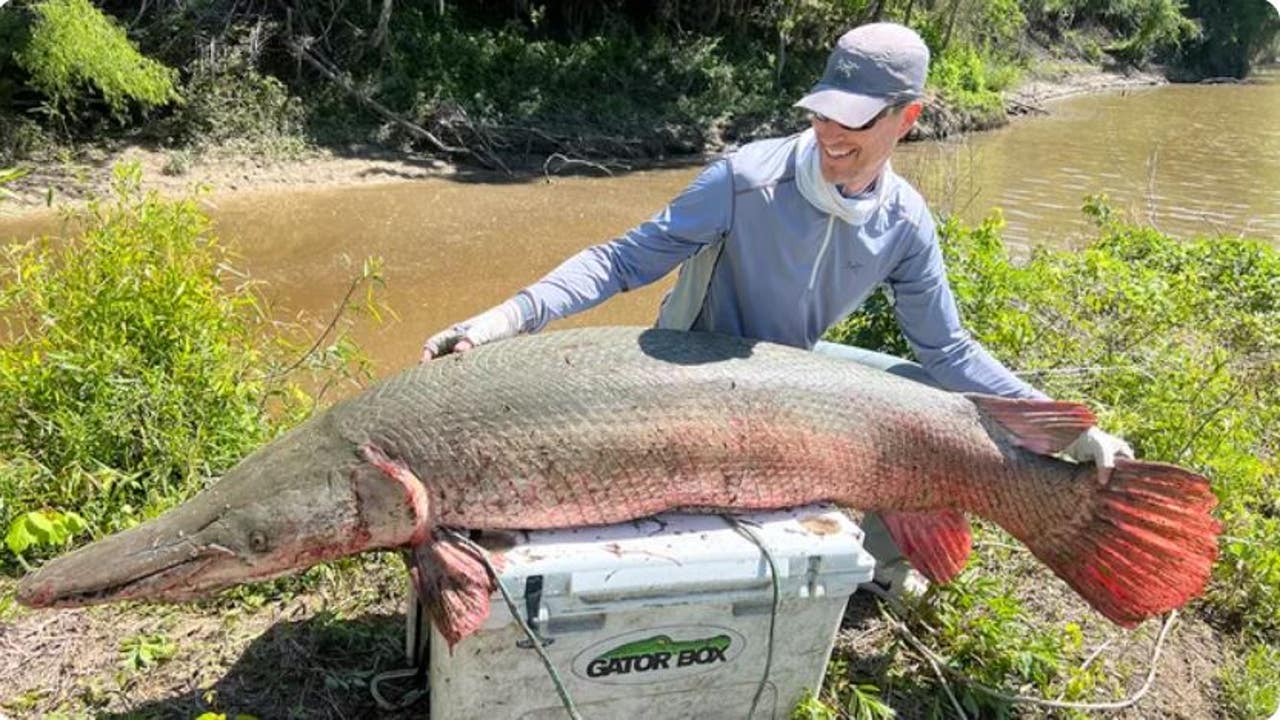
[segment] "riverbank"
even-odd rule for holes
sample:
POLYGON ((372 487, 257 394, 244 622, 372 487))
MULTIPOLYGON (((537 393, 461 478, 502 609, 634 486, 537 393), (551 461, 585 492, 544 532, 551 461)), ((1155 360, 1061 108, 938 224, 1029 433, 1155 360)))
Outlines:
MULTIPOLYGON (((222 149, 200 154, 125 142, 114 146, 88 145, 49 153, 49 157, 22 164, 31 172, 8 188, 13 196, 0 203, 0 217, 17 217, 103 193, 110 183, 111 168, 120 163, 137 163, 142 167, 144 188, 175 196, 200 186, 223 194, 296 188, 362 186, 395 181, 464 176, 468 179, 510 180, 508 176, 493 171, 473 169, 417 153, 397 153, 373 147, 311 147, 287 154, 254 152, 250 149, 222 149)), ((1023 116, 1053 112, 1046 106, 1055 100, 1082 94, 1116 91, 1164 84, 1163 76, 1149 72, 1115 72, 1084 64, 1055 64, 1031 70, 1021 84, 1006 94, 1004 116, 990 118, 959 112, 932 97, 917 129, 908 137, 908 141, 923 141, 1001 127, 1023 116)), ((705 153, 658 159, 618 161, 588 161, 553 155, 543 158, 542 163, 513 168, 512 176, 519 180, 534 180, 569 172, 599 174, 700 163, 725 147, 712 145, 705 153)))

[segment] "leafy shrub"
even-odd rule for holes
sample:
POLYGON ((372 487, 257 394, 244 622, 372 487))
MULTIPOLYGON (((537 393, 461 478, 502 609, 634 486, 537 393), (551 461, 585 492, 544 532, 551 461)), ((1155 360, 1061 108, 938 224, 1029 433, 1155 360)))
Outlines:
MULTIPOLYGON (((1083 700, 1096 688, 1102 676, 1099 668, 1083 667, 1074 659, 1082 654, 1084 639, 1081 627, 1072 621, 1058 625, 1038 621, 980 555, 967 569, 952 582, 937 587, 915 622, 948 657, 952 671, 989 687, 1019 688, 1022 693, 1061 697, 1068 700, 1083 700)), ((964 682, 953 688, 959 702, 972 717, 1004 717, 1009 714, 1010 704, 964 682)))
POLYGON ((280 155, 294 155, 303 149, 304 110, 300 102, 278 78, 261 73, 242 44, 224 50, 220 57, 196 62, 183 88, 185 101, 170 121, 178 139, 186 145, 208 149, 212 148, 251 149, 255 152, 268 152, 280 155))
POLYGON ((1183 14, 1184 4, 1182 0, 1124 0, 1112 4, 1118 6, 1114 10, 1127 19, 1131 28, 1123 38, 1108 48, 1108 52, 1122 62, 1132 65, 1140 65, 1157 55, 1167 56, 1177 49, 1182 42, 1197 36, 1198 26, 1183 14))
POLYGON ((51 134, 32 118, 0 113, 0 165, 14 164, 20 159, 26 158, 39 149, 50 147, 52 143, 51 134))
MULTIPOLYGON (((9 341, 0 348, 0 529, 27 510, 75 509, 96 534, 125 527, 181 501, 272 434, 303 417, 314 401, 282 367, 299 352, 297 328, 272 325, 253 288, 228 275, 227 256, 210 232, 209 221, 192 200, 166 200, 140 192, 137 167, 117 168, 113 197, 93 202, 71 223, 84 231, 81 238, 34 242, 9 248, 0 275, 0 311, 9 341)), ((341 380, 356 352, 341 342, 319 356, 307 355, 323 381, 341 380)))
POLYGON ((14 182, 27 174, 28 170, 24 168, 8 168, 0 167, 0 201, 12 195, 11 191, 4 188, 4 185, 14 182))
POLYGON ((833 658, 827 667, 827 675, 824 679, 823 699, 807 693, 792 711, 788 720, 891 720, 897 716, 896 712, 880 698, 880 688, 872 684, 851 682, 849 678, 848 661, 841 658, 833 658))
POLYGON ((502 137, 521 128, 534 127, 558 135, 578 134, 618 139, 606 149, 613 154, 633 154, 638 140, 651 152, 702 150, 704 140, 730 118, 796 117, 789 104, 814 81, 822 59, 800 56, 785 63, 780 87, 775 81, 776 57, 764 55, 756 45, 745 49, 715 36, 642 35, 624 30, 571 42, 541 38, 517 27, 463 29, 420 10, 406 9, 398 18, 387 60, 369 82, 390 107, 412 107, 412 118, 450 138, 480 126, 502 137))
POLYGON ((1017 67, 987 57, 970 45, 954 45, 932 61, 929 73, 929 85, 938 91, 941 96, 955 105, 958 110, 989 116, 1004 117, 1004 108, 1002 91, 1011 85, 1018 75, 1017 67))
POLYGON ((1277 55, 1276 41, 1280 36, 1280 16, 1267 3, 1256 0, 1189 0, 1187 13, 1201 26, 1202 32, 1189 42, 1182 43, 1176 59, 1182 71, 1190 74, 1191 78, 1230 76, 1240 78, 1248 76, 1255 63, 1264 63, 1277 55))
POLYGON ((84 93, 91 88, 99 92, 113 115, 122 119, 133 103, 146 110, 179 100, 175 87, 176 71, 142 55, 117 22, 100 11, 87 0, 45 0, 32 7, 36 16, 27 45, 17 53, 16 60, 30 75, 30 84, 48 97, 55 112, 73 112, 84 105, 84 93))

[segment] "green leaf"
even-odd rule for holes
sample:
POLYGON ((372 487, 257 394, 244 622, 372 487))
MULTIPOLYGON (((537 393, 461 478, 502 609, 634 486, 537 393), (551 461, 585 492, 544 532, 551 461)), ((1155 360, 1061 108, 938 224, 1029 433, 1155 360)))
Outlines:
POLYGON ((56 533, 55 524, 56 517, 49 511, 28 512, 24 516, 31 532, 36 535, 40 542, 46 544, 52 541, 56 533))
POLYGON ((67 512, 62 515, 63 524, 68 535, 68 539, 85 531, 88 527, 86 521, 78 514, 74 512, 67 512))
POLYGON ((6 536, 6 546, 16 555, 20 555, 30 547, 39 543, 38 539, 31 531, 25 515, 14 519, 11 523, 6 536))

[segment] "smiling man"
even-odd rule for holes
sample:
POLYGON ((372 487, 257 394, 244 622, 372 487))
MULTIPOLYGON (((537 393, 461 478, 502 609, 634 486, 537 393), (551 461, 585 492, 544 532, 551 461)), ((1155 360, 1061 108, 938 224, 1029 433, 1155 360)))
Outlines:
MULTIPOLYGON (((889 157, 920 115, 929 60, 929 49, 912 29, 894 23, 876 23, 855 28, 839 38, 819 82, 796 105, 809 111, 811 127, 798 135, 754 142, 708 166, 690 186, 657 215, 614 240, 582 251, 505 303, 432 336, 424 345, 423 360, 541 328, 548 322, 587 309, 620 292, 643 286, 680 267, 678 282, 659 308, 658 327, 707 331, 759 339, 835 354, 950 390, 1016 397, 1045 398, 988 354, 964 329, 948 284, 933 217, 920 194, 892 170, 889 157), (898 322, 921 364, 819 341, 825 331, 857 308, 882 284, 890 289, 898 322)), ((1079 461, 1096 460, 1102 481, 1117 455, 1133 455, 1126 443, 1095 428, 1086 432, 1066 451, 1079 461)), ((883 562, 894 550, 869 531, 868 549, 883 562)))

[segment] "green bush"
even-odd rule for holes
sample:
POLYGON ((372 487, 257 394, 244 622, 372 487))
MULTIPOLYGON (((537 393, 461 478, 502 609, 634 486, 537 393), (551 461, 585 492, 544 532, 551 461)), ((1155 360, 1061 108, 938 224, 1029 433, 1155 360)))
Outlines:
POLYGON ((3 187, 17 180, 27 174, 28 170, 24 168, 8 168, 0 167, 0 201, 11 196, 11 192, 3 187))
MULTIPOLYGON (((83 230, 82 237, 37 241, 8 248, 0 277, 0 316, 6 320, 8 341, 0 349, 0 531, 25 512, 46 509, 77 511, 95 535, 129 525, 187 497, 262 441, 309 412, 313 399, 280 366, 300 354, 297 328, 276 329, 252 288, 228 274, 227 258, 194 200, 165 200, 139 191, 139 171, 118 167, 112 198, 93 202, 71 224, 83 230)), ((308 358, 328 380, 340 379, 355 351, 349 344, 331 346, 327 355, 308 358)))
MULTIPOLYGON (((479 145, 492 142, 513 152, 545 150, 551 138, 571 138, 586 151, 615 156, 701 150, 720 131, 733 136, 739 127, 751 127, 760 122, 784 122, 788 132, 798 124, 798 115, 789 105, 814 82, 823 58, 791 46, 778 81, 778 59, 771 45, 703 35, 646 33, 626 28, 569 41, 518 25, 470 27, 422 9, 407 7, 397 14, 385 54, 374 68, 365 62, 346 65, 356 83, 386 104, 456 144, 479 145)), ((349 100, 344 96, 318 110, 317 115, 336 118, 349 100)))
POLYGON ((303 150, 305 112, 299 99, 291 95, 287 87, 277 78, 263 73, 256 67, 243 44, 225 50, 219 58, 195 63, 183 87, 184 103, 168 121, 174 129, 173 135, 181 144, 201 149, 228 148, 282 156, 295 155, 303 150))
POLYGON ((1186 40, 1194 38, 1198 32, 1197 25, 1184 15, 1185 5, 1183 0, 1124 0, 1111 3, 1116 6, 1115 12, 1128 20, 1131 27, 1121 39, 1106 50, 1120 61, 1135 66, 1140 66, 1156 56, 1168 57, 1186 40))
MULTIPOLYGON (((1221 631, 1246 639, 1254 648, 1223 674, 1225 702, 1234 718, 1260 717, 1275 711, 1280 635, 1280 447, 1280 252, 1263 243, 1222 236, 1181 241, 1119 219, 1100 197, 1085 206, 1098 225, 1098 237, 1081 251, 1036 250, 1024 263, 1013 263, 1002 240, 999 214, 972 228, 949 219, 940 225, 950 278, 968 328, 994 354, 1052 396, 1086 402, 1098 412, 1103 426, 1128 438, 1142 457, 1180 463, 1208 475, 1221 504, 1215 512, 1224 526, 1220 556, 1205 598, 1195 604, 1221 631)), ((955 584, 938 588, 915 621, 962 672, 995 687, 1062 688, 1075 697, 1092 693, 1100 678, 1071 670, 1065 660, 1079 649, 1062 641, 1072 634, 1026 622, 1007 578, 998 581, 966 572, 955 584), (1001 629, 1012 622, 1019 631, 1001 629)), ((881 294, 830 332, 827 338, 911 356, 892 316, 891 300, 881 294)), ((1002 712, 998 703, 962 685, 957 692, 982 715, 1002 712)))
POLYGON ((87 0, 45 0, 33 6, 35 17, 27 44, 14 58, 29 75, 29 84, 49 97, 51 111, 72 114, 86 105, 85 96, 90 89, 99 92, 113 116, 122 119, 134 104, 145 110, 179 100, 175 87, 176 71, 142 55, 117 22, 97 9, 87 0))
POLYGON ((1277 42, 1280 38, 1280 17, 1268 3, 1261 0, 1189 0, 1187 13, 1202 27, 1202 32, 1191 41, 1182 43, 1176 60, 1181 70, 1194 78, 1230 76, 1240 78, 1248 76, 1255 64, 1268 62, 1280 53, 1277 42))
MULTIPOLYGON (((953 672, 991 688, 1015 688, 1021 693, 1079 701, 1087 699, 1104 677, 1098 667, 1082 667, 1078 659, 1084 652, 1084 634, 1077 622, 1047 623, 1038 619, 999 575, 998 566, 1008 564, 1008 559, 988 561, 979 554, 965 571, 951 583, 937 586, 914 620, 922 637, 927 637, 948 659, 953 672)), ((972 717, 1008 717, 1011 704, 965 682, 953 688, 959 702, 972 717)))
POLYGON ((985 56, 972 46, 964 45, 953 45, 939 57, 933 59, 929 72, 929 85, 959 110, 989 117, 1004 117, 1003 90, 1007 89, 1017 78, 1018 70, 1016 66, 985 56))

